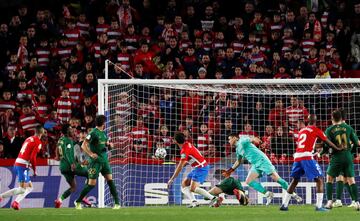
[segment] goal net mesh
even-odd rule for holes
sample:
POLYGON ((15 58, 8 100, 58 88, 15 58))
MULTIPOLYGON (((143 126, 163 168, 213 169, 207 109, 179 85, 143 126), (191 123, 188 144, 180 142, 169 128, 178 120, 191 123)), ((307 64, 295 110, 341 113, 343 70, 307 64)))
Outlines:
MULTIPOLYGON (((174 171, 181 151, 172 143, 173 132, 182 131, 186 134, 188 140, 194 143, 210 163, 211 169, 203 187, 208 189, 219 183, 222 179, 217 170, 229 168, 236 159, 235 149, 228 144, 227 137, 232 133, 259 137, 262 142, 257 145, 271 160, 282 178, 289 182, 291 181, 290 174, 298 131, 307 124, 307 114, 317 114, 317 126, 324 130, 331 124, 331 111, 341 107, 346 114, 346 122, 359 131, 360 83, 296 84, 257 84, 253 82, 249 84, 227 84, 223 82, 208 84, 175 84, 174 82, 166 84, 103 84, 105 104, 102 108, 108 117, 107 132, 115 147, 109 153, 114 178, 122 206, 169 205, 177 205, 190 203, 181 192, 181 181, 192 168, 186 166, 169 190, 166 184, 174 171), (167 154, 164 160, 155 159, 154 155, 156 148, 166 148, 167 154)), ((302 179, 295 191, 304 199, 303 203, 315 203, 315 183, 302 179)), ((279 185, 266 175, 259 179, 267 189, 275 193, 274 204, 280 204, 283 192, 279 185)), ((249 195, 252 204, 263 204, 265 199, 263 195, 245 186, 246 191, 249 195)), ((244 183, 250 167, 246 162, 232 175, 244 183)), ((109 207, 113 203, 109 188, 105 185, 105 205, 109 207)), ((326 155, 317 160, 325 173, 329 160, 326 155)), ((234 197, 226 194, 224 204, 238 204, 234 197)), ((343 203, 350 203, 349 193, 343 193, 343 203)), ((355 168, 357 176, 359 172, 359 157, 357 154, 355 168)), ((200 203, 209 203, 197 195, 200 203)), ((317 143, 316 148, 321 148, 321 143, 317 143)))

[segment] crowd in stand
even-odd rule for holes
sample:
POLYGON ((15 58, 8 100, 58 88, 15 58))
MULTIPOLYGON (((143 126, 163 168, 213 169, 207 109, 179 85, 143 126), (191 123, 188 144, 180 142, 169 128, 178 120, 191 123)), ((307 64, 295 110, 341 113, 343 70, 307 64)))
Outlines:
MULTIPOLYGON (((360 2, 343 0, 305 1, 283 0, 271 1, 260 0, 250 1, 189 0, 185 1, 168 0, 154 1, 149 0, 83 1, 58 0, 40 4, 36 1, 26 1, 21 5, 16 5, 13 10, 2 8, 0 19, 0 95, 0 158, 13 158, 17 156, 24 138, 33 134, 35 127, 40 124, 49 132, 40 157, 55 157, 55 145, 60 135, 60 128, 63 123, 69 123, 78 129, 78 136, 82 135, 93 127, 93 119, 97 112, 97 80, 105 77, 104 66, 107 58, 116 65, 110 66, 109 78, 178 79, 191 79, 302 78, 337 78, 343 76, 343 70, 357 70, 360 66, 360 2)), ((191 92, 180 95, 170 91, 165 91, 158 95, 149 96, 137 104, 137 113, 128 110, 131 97, 125 93, 118 94, 116 114, 112 116, 111 122, 116 122, 125 127, 113 126, 112 137, 118 145, 116 153, 148 158, 152 156, 154 148, 163 146, 171 148, 171 134, 176 130, 183 130, 208 157, 224 156, 233 151, 224 142, 229 131, 237 130, 242 134, 261 136, 263 143, 258 145, 275 161, 290 155, 293 147, 284 144, 294 143, 293 138, 305 118, 295 119, 291 117, 291 109, 283 107, 285 100, 277 100, 274 105, 264 110, 262 101, 252 102, 254 111, 251 115, 238 115, 239 101, 224 93, 199 95, 191 92), (174 123, 174 109, 182 110, 175 117, 180 124, 174 123), (128 118, 130 113, 133 124, 123 123, 128 118), (132 150, 122 151, 123 146, 130 146, 132 150), (210 142, 215 134, 221 138, 210 142), (144 133, 152 137, 144 139, 144 133)), ((307 115, 306 109, 297 98, 292 98, 295 105, 289 107, 300 108, 307 115)))

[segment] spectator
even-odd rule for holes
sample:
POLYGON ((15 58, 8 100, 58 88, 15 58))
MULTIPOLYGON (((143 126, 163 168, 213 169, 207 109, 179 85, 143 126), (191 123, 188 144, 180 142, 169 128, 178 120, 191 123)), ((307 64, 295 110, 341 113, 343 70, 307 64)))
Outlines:
POLYGON ((36 125, 37 126, 44 124, 45 120, 46 119, 41 118, 38 113, 32 110, 30 104, 24 104, 22 107, 22 114, 19 119, 20 125, 22 130, 21 133, 23 135, 26 137, 32 136, 35 132, 36 125))
POLYGON ((61 93, 63 94, 58 98, 56 99, 53 106, 57 109, 57 113, 59 114, 59 118, 62 123, 68 123, 68 122, 72 116, 72 110, 74 106, 74 103, 72 99, 70 98, 69 94, 69 89, 64 87, 61 93))
POLYGON ((258 133, 252 129, 252 125, 250 123, 246 123, 244 126, 243 132, 242 130, 239 134, 239 136, 247 135, 248 136, 254 137, 258 137, 258 133))
POLYGON ((287 134, 284 133, 284 131, 283 127, 279 126, 276 130, 275 136, 271 138, 271 152, 276 154, 277 155, 283 154, 284 153, 290 155, 292 155, 295 149, 294 148, 294 144, 293 140, 288 137, 287 134))
POLYGON ((23 139, 17 135, 16 130, 14 127, 8 127, 6 135, 3 140, 4 146, 4 153, 6 158, 15 158, 19 155, 18 154, 20 151, 23 141, 23 139))
POLYGON ((200 126, 200 130, 198 134, 197 135, 197 148, 203 153, 207 152, 209 147, 210 143, 212 143, 212 138, 209 134, 208 127, 206 123, 202 123, 200 126))
POLYGON ((5 154, 3 142, 4 141, 0 140, 0 159, 3 158, 5 158, 5 154))
POLYGON ((255 108, 254 106, 250 111, 250 116, 248 116, 248 119, 254 127, 254 131, 256 131, 261 134, 261 135, 265 133, 264 128, 265 130, 265 126, 267 123, 267 119, 268 119, 266 110, 265 109, 263 106, 263 103, 259 101, 258 100, 255 104, 255 108))
POLYGON ((275 101, 275 107, 271 109, 269 115, 268 119, 270 124, 275 127, 281 126, 285 124, 286 118, 286 111, 284 107, 283 106, 283 101, 280 99, 279 99, 275 101))
POLYGON ((291 106, 290 104, 290 106, 286 108, 286 116, 288 124, 289 130, 294 130, 298 121, 301 120, 302 120, 306 121, 309 114, 309 113, 306 107, 302 106, 299 105, 299 101, 297 97, 293 96, 290 99, 291 106))
POLYGON ((315 78, 323 78, 321 79, 331 78, 330 72, 328 70, 326 63, 322 62, 320 63, 319 64, 319 71, 316 76, 315 78))

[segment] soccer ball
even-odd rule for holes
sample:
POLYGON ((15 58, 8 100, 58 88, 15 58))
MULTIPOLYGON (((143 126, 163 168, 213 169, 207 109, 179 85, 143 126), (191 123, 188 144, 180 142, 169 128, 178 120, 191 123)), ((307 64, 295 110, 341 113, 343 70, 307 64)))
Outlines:
POLYGON ((167 153, 168 152, 164 149, 166 148, 157 148, 155 152, 155 157, 159 158, 160 159, 164 159, 166 157, 167 153))

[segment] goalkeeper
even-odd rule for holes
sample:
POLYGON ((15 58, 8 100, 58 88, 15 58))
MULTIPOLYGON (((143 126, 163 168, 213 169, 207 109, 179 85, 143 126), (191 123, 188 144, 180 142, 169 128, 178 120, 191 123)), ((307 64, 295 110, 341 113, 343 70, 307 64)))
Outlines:
MULTIPOLYGON (((260 182, 255 180, 265 174, 269 176, 275 181, 286 191, 288 187, 288 183, 279 176, 275 168, 272 164, 268 157, 251 142, 261 142, 257 137, 250 138, 249 136, 242 136, 239 138, 238 134, 231 134, 228 138, 231 146, 236 146, 237 161, 234 162, 233 166, 223 173, 225 177, 229 176, 233 172, 241 165, 243 157, 244 159, 245 157, 251 166, 251 168, 245 182, 251 187, 257 191, 264 194, 267 199, 266 205, 270 204, 274 196, 272 192, 266 190, 260 182)), ((292 196, 297 200, 295 201, 301 202, 302 198, 300 197, 294 192, 292 196)))
MULTIPOLYGON (((60 208, 63 200, 70 196, 76 190, 76 186, 75 175, 84 177, 88 177, 87 168, 83 166, 75 159, 74 142, 72 138, 74 135, 74 130, 69 124, 63 124, 62 129, 63 136, 59 140, 57 144, 57 154, 60 159, 60 172, 65 178, 67 182, 70 186, 59 198, 55 200, 55 208, 60 208)), ((89 202, 84 197, 83 202, 89 206, 89 202)))

